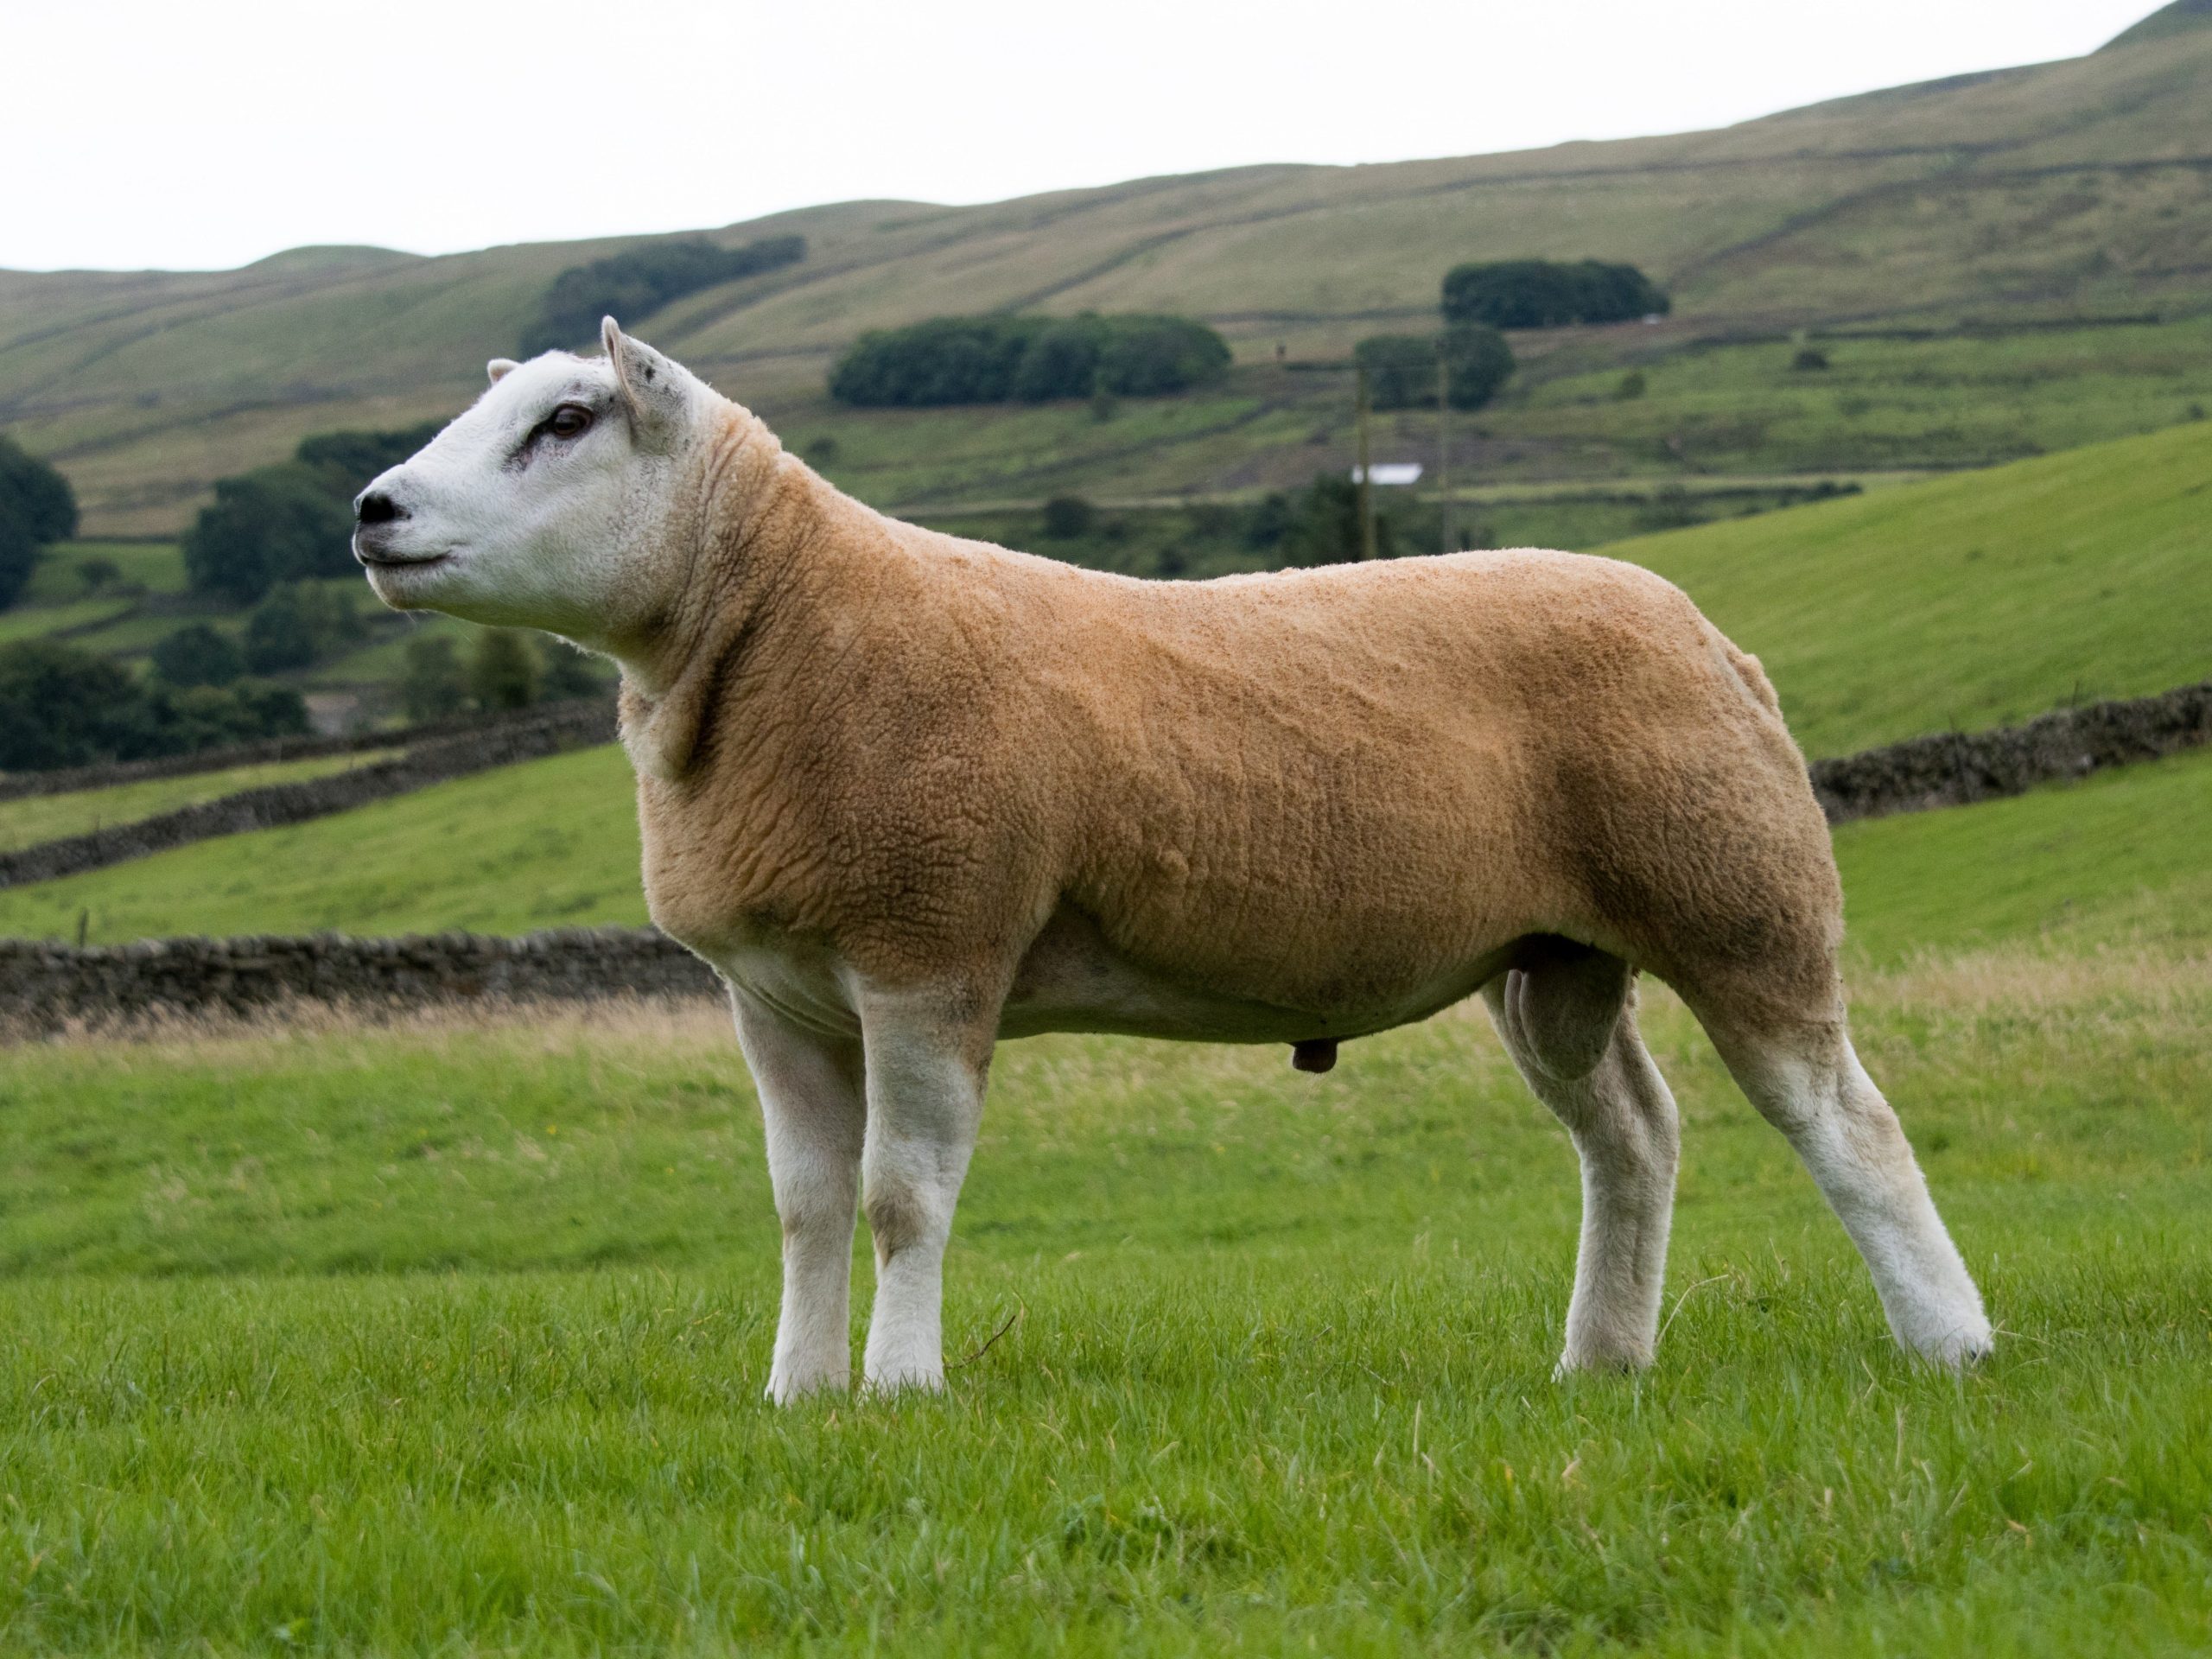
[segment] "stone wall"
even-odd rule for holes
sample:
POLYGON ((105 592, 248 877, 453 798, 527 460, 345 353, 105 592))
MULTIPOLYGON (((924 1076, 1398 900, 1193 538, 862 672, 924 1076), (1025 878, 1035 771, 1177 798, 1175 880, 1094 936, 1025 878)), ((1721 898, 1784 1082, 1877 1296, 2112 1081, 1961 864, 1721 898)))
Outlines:
POLYGON ((0 801, 75 792, 167 778, 195 775, 242 766, 340 756, 413 746, 425 741, 477 734, 534 723, 553 714, 590 707, 601 709, 611 728, 613 717, 612 698, 591 698, 575 702, 541 705, 524 710, 462 716, 397 730, 325 736, 289 736, 130 762, 114 762, 73 768, 0 775, 0 801))
POLYGON ((2166 755, 2212 742, 2212 680, 2151 697, 2104 702, 2051 712, 2020 726, 1983 732, 1918 738, 1810 766, 1815 790, 1831 823, 1974 802, 2021 793, 2036 785, 2166 755))
POLYGON ((511 938, 457 933, 388 938, 354 938, 332 934, 307 937, 190 938, 82 949, 40 942, 0 941, 0 1034, 29 1036, 159 1016, 244 1015, 302 1001, 369 1010, 492 1002, 591 1001, 621 995, 693 998, 721 996, 719 981, 701 961, 652 929, 558 930, 511 938))
POLYGON ((146 818, 0 855, 0 888, 41 881, 111 865, 206 838, 304 822, 449 779, 613 740, 615 724, 612 705, 594 700, 551 705, 534 712, 531 719, 503 722, 442 740, 417 743, 399 758, 315 779, 251 789, 146 818))

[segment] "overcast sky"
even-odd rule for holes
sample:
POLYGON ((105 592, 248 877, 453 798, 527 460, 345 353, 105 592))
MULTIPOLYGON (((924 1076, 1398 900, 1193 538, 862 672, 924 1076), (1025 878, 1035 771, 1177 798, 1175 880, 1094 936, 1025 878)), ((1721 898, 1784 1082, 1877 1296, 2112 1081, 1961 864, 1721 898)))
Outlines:
POLYGON ((0 267, 225 268, 306 243, 367 243, 429 253, 503 243, 718 226, 785 207, 868 196, 966 203, 1152 175, 1269 161, 1349 162, 1457 155, 1715 126, 1819 99, 1957 73, 2081 54, 2156 7, 2157 0, 1552 0, 1535 5, 1412 0, 1396 5, 1131 0, 1088 6, 1001 0, 627 0, 626 4, 404 0, 341 7, 306 0, 22 0, 0 27, 9 65, 0 106, 0 267))

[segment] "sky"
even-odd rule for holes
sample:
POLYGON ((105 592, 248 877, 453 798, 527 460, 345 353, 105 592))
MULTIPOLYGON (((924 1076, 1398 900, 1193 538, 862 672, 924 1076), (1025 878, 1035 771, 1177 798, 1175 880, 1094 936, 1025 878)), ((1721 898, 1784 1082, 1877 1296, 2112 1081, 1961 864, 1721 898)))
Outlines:
POLYGON ((1707 128, 1852 92, 2086 53, 2157 6, 2158 0, 1563 0, 1540 4, 1404 0, 1395 5, 1135 0, 1090 7, 998 0, 627 0, 619 6, 561 0, 387 0, 343 8, 308 0, 13 0, 0 27, 10 69, 0 109, 0 268, 223 269, 301 245, 369 244, 430 254, 501 244, 712 227, 791 207, 867 197, 962 203, 1252 162, 1395 161, 1707 128))

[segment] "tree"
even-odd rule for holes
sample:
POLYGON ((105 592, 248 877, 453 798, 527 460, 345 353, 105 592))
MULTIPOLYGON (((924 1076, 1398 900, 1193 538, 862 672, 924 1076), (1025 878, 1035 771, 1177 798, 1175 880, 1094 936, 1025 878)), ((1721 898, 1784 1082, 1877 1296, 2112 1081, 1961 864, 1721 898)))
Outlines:
MULTIPOLYGON (((1318 474, 1306 490, 1292 499, 1280 544, 1285 565, 1307 567, 1357 561, 1363 555, 1357 486, 1346 475, 1332 472, 1318 474)), ((1396 537, 1391 513, 1379 504, 1375 516, 1377 557, 1396 556, 1396 537)))
POLYGON ((838 360, 830 376, 830 391, 837 400, 856 406, 899 407, 946 406, 1005 402, 1012 393, 1024 354, 1045 325, 1042 320, 985 316, 934 319, 903 328, 865 333, 838 360))
POLYGON ((182 554, 192 588, 244 605, 258 601, 279 582, 310 576, 352 575, 350 507, 334 495, 326 477, 315 467, 294 461, 217 481, 214 504, 202 509, 182 540, 182 554))
POLYGON ((30 538, 42 545, 69 539, 77 534, 79 511, 67 479, 50 464, 30 455, 8 437, 0 435, 0 514, 12 513, 20 518, 30 538))
POLYGON ((241 678, 248 670, 245 658, 236 643, 206 623, 197 623, 175 630, 155 645, 150 657, 159 677, 170 687, 226 686, 241 678))
POLYGON ((310 728, 303 697, 293 688, 261 681, 242 680, 231 687, 200 686, 175 691, 156 690, 150 700, 162 753, 188 752, 255 741, 266 737, 303 734, 310 728))
POLYGON ((1095 510, 1090 501, 1081 496, 1062 495, 1049 499, 1044 505, 1042 512, 1042 529, 1045 536, 1052 539, 1065 540, 1080 537, 1090 531, 1095 521, 1095 510))
POLYGON ((264 675, 304 668, 316 661, 319 643, 313 620, 297 588, 289 585, 277 588, 252 612, 245 629, 244 650, 245 662, 255 673, 264 675))
POLYGON ((245 680, 228 687, 204 685, 181 690, 145 685, 114 662, 49 639, 37 639, 0 647, 0 770, 36 770, 186 752, 211 746, 303 732, 309 728, 304 700, 290 688, 245 680))
POLYGON ((1380 335, 1360 340, 1354 349, 1357 360, 1367 371, 1371 406, 1383 410, 1435 406, 1437 363, 1440 353, 1450 368, 1449 398, 1452 408, 1467 411, 1487 405, 1516 367, 1510 348, 1499 331, 1479 324, 1449 327, 1440 336, 1380 335))
POLYGON ((381 430, 346 429, 311 435, 298 444, 293 459, 316 471, 328 493, 350 512, 352 500, 377 476, 409 459, 435 436, 442 423, 433 419, 409 428, 381 430))
POLYGON ((537 701, 542 677, 538 659, 519 632, 505 629, 488 629, 480 634, 468 666, 468 690, 480 708, 487 711, 526 708, 537 701))
POLYGON ((1453 409, 1464 411, 1486 407, 1513 374, 1517 364, 1509 344, 1498 330, 1478 323, 1449 327, 1441 337, 1441 349, 1449 366, 1449 403, 1453 409))
POLYGON ((43 547, 74 535, 79 516, 73 494, 66 479, 48 464, 27 454, 10 440, 0 435, 0 610, 12 604, 29 584, 43 547))
POLYGON ((1448 324, 1484 324, 1495 328, 1548 328, 1572 324, 1615 322, 1669 311, 1670 299, 1633 265, 1605 264, 1592 260, 1568 263, 1528 259, 1459 265, 1446 275, 1442 289, 1442 309, 1448 324))
POLYGON ((411 641, 407 647, 405 670, 401 684, 402 703, 410 723, 421 724, 448 718, 460 711, 467 698, 467 680, 451 639, 441 633, 411 641))
POLYGON ((1356 343, 1354 358, 1366 374, 1368 393, 1372 409, 1394 410, 1434 404, 1439 346, 1434 336, 1391 334, 1369 337, 1356 343))
POLYGON ((32 578, 41 548, 24 517, 8 504, 0 504, 0 609, 4 609, 17 599, 32 578))
POLYGON ((547 635, 539 641, 543 670, 540 690, 543 701, 553 702, 599 695, 605 688, 605 682, 590 655, 557 638, 547 635))
POLYGON ((88 594, 96 594, 121 579, 122 569, 114 560, 96 556, 79 560, 75 567, 78 576, 88 594))
POLYGON ((1186 318, 1140 315, 1107 316, 1088 314, 1071 319, 997 315, 932 319, 904 328, 867 333, 840 358, 830 376, 830 391, 838 400, 858 406, 922 407, 1121 396, 1154 396, 1177 392, 1219 378, 1231 362, 1229 347, 1211 327, 1186 318))
POLYGON ((34 770, 89 764, 101 760, 133 758, 150 751, 151 728, 142 690, 129 673, 113 662, 51 640, 35 639, 0 647, 0 771, 34 770))
POLYGON ((1215 381, 1224 376, 1231 362, 1230 349, 1214 329, 1190 319, 1162 315, 1128 315, 1104 319, 1109 329, 1098 356, 1098 386, 1118 396, 1154 396, 1178 392, 1215 381))

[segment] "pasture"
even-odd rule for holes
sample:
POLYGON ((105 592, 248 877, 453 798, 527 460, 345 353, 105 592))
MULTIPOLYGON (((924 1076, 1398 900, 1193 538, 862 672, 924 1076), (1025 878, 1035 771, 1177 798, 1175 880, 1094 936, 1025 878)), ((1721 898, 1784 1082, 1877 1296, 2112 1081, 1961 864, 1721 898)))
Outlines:
MULTIPOLYGON (((750 1085, 718 1009, 176 1028, 125 1042, 57 1041, 11 1049, 0 1084, 1 1643, 14 1650, 830 1651, 2039 1653, 2189 1650, 2212 1638, 2212 899, 2196 848, 2212 756, 2192 755, 2007 801, 1846 827, 1859 1046, 1900 1109, 2004 1334, 1996 1360, 1963 1381, 1913 1370, 1891 1347, 1863 1268, 1778 1136, 1755 1118, 1668 992, 1647 992, 1646 1031, 1683 1104, 1686 1156, 1662 1358, 1646 1378, 1550 1381, 1579 1212, 1573 1154, 1471 1007, 1348 1049, 1326 1078, 1293 1073, 1282 1052, 1055 1036, 1005 1048, 948 1268, 949 1399, 764 1406, 779 1246, 750 1085)), ((620 764, 602 750, 539 766, 620 764)))
POLYGON ((1573 1155, 1471 1008, 1350 1048, 1327 1078, 1293 1074, 1281 1052, 1053 1037, 1006 1049, 949 1265, 950 1398, 765 1407, 778 1243, 749 1084, 716 1011, 173 1032, 146 1041, 16 1049, 0 1090, 5 1491, 0 1498, 0 1638, 11 1650, 840 1651, 2038 1653, 2197 1649, 2212 1636, 2212 1250, 2206 1243, 2212 988, 2202 956, 2130 944, 2079 953, 2001 943, 1859 977, 1856 1020, 2005 1333, 1995 1361, 1963 1381, 1912 1370, 1891 1346, 1862 1268, 1783 1145, 1737 1096, 1680 1007, 1654 992, 1645 1023, 1684 1108, 1686 1157, 1664 1344, 1648 1377, 1550 1381, 1578 1214, 1573 1155))

